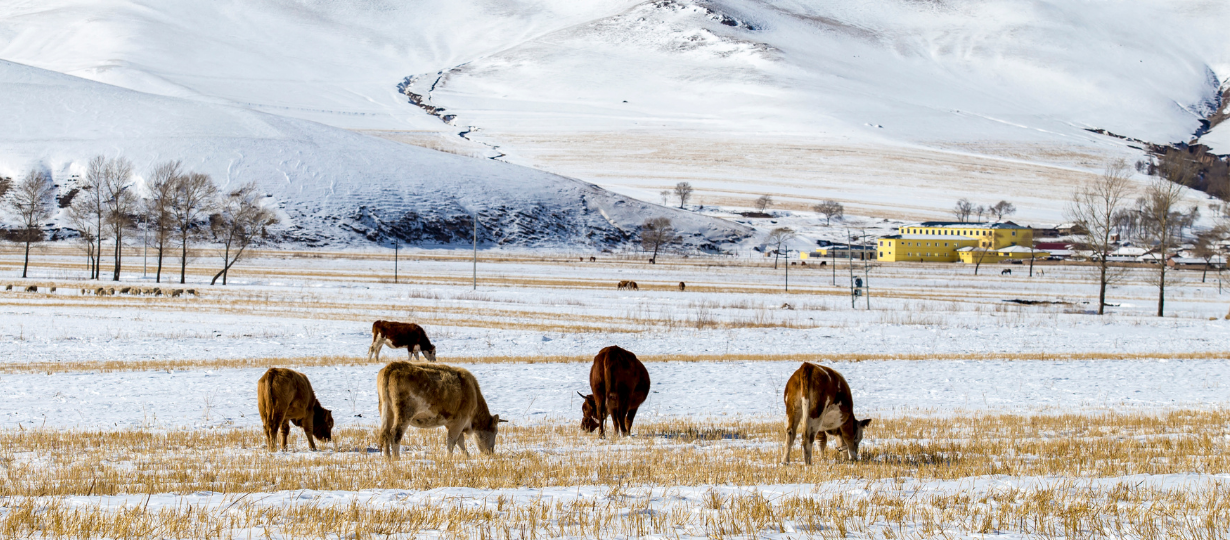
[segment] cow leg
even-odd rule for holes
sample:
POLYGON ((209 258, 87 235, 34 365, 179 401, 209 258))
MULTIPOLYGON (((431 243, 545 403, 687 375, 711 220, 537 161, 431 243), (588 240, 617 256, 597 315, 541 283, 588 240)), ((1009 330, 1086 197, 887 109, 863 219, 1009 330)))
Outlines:
POLYGON ((628 435, 631 436, 631 430, 633 422, 637 412, 637 409, 629 409, 625 421, 625 425, 628 435))
POLYGON ((370 361, 375 353, 377 349, 377 344, 380 339, 379 333, 373 332, 373 336, 372 341, 369 347, 368 361, 370 361))
POLYGON ((466 443, 464 435, 464 429, 459 425, 456 426, 451 426, 448 428, 446 444, 449 454, 451 455, 455 444, 459 446, 462 453, 468 459, 470 456, 466 447, 466 443))
POLYGON ((819 442, 819 452, 820 456, 824 456, 827 448, 828 437, 825 431, 821 430, 817 430, 816 434, 816 438, 819 442))
POLYGON ((317 451, 317 448, 314 442, 313 431, 313 419, 310 412, 309 412, 308 416, 302 420, 301 425, 307 440, 309 447, 312 451, 317 451))
POLYGON ((795 440, 800 417, 799 411, 800 407, 796 406, 787 408, 786 444, 783 460, 783 464, 789 464, 793 445, 795 440))
MULTIPOLYGON (((386 339, 382 336, 376 337, 373 342, 372 347, 374 350, 374 356, 376 361, 379 362, 380 360, 380 352, 383 347, 386 339)), ((369 359, 372 355, 369 351, 369 359)))
POLYGON ((289 420, 283 418, 281 422, 280 430, 281 438, 281 447, 282 451, 287 451, 288 443, 288 438, 290 427, 289 420))
POLYGON ((806 422, 803 435, 803 445, 805 462, 808 466, 812 464, 813 452, 813 445, 816 434, 815 428, 811 424, 811 422, 806 422))
POLYGON ((272 418, 265 418, 263 422, 267 448, 271 452, 276 452, 276 447, 278 422, 272 418))

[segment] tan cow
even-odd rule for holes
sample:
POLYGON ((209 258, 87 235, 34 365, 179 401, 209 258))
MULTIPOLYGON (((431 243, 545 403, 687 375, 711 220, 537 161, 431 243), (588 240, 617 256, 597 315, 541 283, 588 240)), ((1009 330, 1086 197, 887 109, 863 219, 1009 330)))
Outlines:
POLYGON ((603 349, 597 354, 591 367, 590 377, 591 395, 582 395, 582 428, 591 433, 598 428, 600 437, 605 439, 605 420, 608 415, 612 418, 616 435, 630 436, 633 422, 637 411, 648 395, 651 381, 645 366, 634 354, 617 346, 610 346, 603 349))
POLYGON ((408 351, 408 359, 412 361, 416 360, 420 352, 427 360, 432 362, 436 361, 435 348, 426 335, 425 331, 418 324, 378 320, 372 324, 373 339, 369 349, 369 362, 373 357, 379 362, 381 349, 386 345, 393 349, 404 348, 408 351))
POLYGON ((465 435, 472 435, 479 450, 487 454, 493 454, 500 421, 505 422, 496 415, 491 415, 475 377, 465 369, 439 364, 399 362, 391 362, 378 373, 377 380, 381 427, 377 437, 382 453, 390 459, 400 459, 400 443, 408 425, 425 430, 441 426, 447 427, 446 446, 451 455, 455 444, 461 447, 462 454, 469 456, 465 443, 465 435))
POLYGON ((264 427, 268 447, 271 452, 276 450, 276 437, 280 429, 282 451, 287 450, 287 439, 290 428, 289 423, 302 427, 312 450, 316 450, 314 437, 326 442, 331 440, 331 432, 334 422, 330 411, 323 408, 317 399, 308 378, 301 373, 289 369, 279 368, 271 368, 258 380, 258 408, 264 427))
POLYGON ((821 453, 827 448, 827 435, 838 436, 843 441, 838 451, 845 451, 851 460, 858 460, 858 448, 863 438, 864 430, 870 423, 871 419, 857 420, 854 415, 851 391, 845 379, 833 369, 805 362, 789 379, 785 388, 784 397, 787 414, 787 437, 783 463, 789 463, 791 450, 801 421, 803 425, 802 441, 805 463, 812 464, 812 448, 814 439, 818 437, 820 441, 821 453))
POLYGON ((617 285, 617 289, 621 290, 626 289, 639 290, 638 286, 635 281, 622 280, 617 285))

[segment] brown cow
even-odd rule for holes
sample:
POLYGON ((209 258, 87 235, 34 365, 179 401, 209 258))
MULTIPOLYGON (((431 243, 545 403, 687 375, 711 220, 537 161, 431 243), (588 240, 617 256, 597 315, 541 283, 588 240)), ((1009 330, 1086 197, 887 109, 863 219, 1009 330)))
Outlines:
POLYGON ((822 454, 827 446, 827 434, 841 438, 842 444, 837 450, 846 452, 851 460, 858 460, 858 447, 863 437, 864 430, 872 419, 857 420, 854 415, 851 391, 845 379, 833 369, 804 362, 788 381, 784 393, 788 424, 786 446, 783 463, 789 463, 790 455, 800 421, 806 419, 803 424, 802 443, 806 464, 811 464, 813 440, 818 437, 822 454))
POLYGON ((621 290, 626 289, 639 290, 639 289, 635 281, 622 280, 617 285, 617 289, 621 290))
POLYGON ((630 436, 633 422, 637 411, 648 395, 650 386, 650 377, 645 367, 634 354, 617 346, 610 346, 603 349, 597 354, 591 367, 590 380, 592 394, 580 396, 584 399, 582 407, 583 416, 582 428, 591 433, 597 428, 601 438, 605 438, 605 422, 607 415, 611 416, 617 435, 630 436))
POLYGON ((680 291, 683 292, 685 291, 686 287, 685 283, 681 281, 678 286, 680 291))
POLYGON ((311 449, 316 450, 314 437, 326 442, 331 440, 331 432, 334 422, 330 411, 323 408, 317 399, 307 377, 299 372, 282 368, 271 368, 258 380, 258 405, 264 428, 268 447, 271 452, 276 450, 276 437, 280 429, 282 451, 287 450, 287 439, 292 422, 303 429, 311 449))
POLYGON ((465 369, 440 364, 392 362, 380 371, 377 376, 379 408, 382 423, 377 439, 382 452, 389 459, 400 459, 400 443, 408 425, 423 429, 447 426, 446 445, 451 455, 454 445, 460 446, 462 453, 469 456, 465 443, 465 435, 472 435, 479 450, 487 454, 493 453, 500 422, 508 422, 497 415, 491 415, 475 377, 465 369))
POLYGON ((436 362, 435 347, 429 340, 424 330, 418 324, 378 320, 372 324, 373 339, 369 349, 369 361, 374 356, 378 362, 380 358, 380 351, 386 344, 392 349, 407 348, 409 360, 414 361, 421 352, 427 361, 436 362))

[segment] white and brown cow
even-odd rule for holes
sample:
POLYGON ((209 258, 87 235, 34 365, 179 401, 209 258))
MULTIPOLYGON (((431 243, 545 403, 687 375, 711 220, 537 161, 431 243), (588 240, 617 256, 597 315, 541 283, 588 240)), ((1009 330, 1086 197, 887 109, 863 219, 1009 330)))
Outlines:
POLYGON ((401 348, 407 349, 410 361, 416 360, 420 352, 429 361, 436 362, 435 346, 431 344, 424 330, 418 324, 378 320, 372 324, 372 342, 369 348, 369 362, 373 357, 379 362, 381 348, 385 346, 396 349, 401 348))
POLYGON ((465 435, 471 435, 480 452, 493 454, 500 421, 499 415, 491 415, 475 377, 465 369, 439 364, 392 362, 380 371, 377 378, 379 407, 381 420, 378 442, 383 454, 390 459, 400 459, 400 443, 408 426, 425 429, 443 426, 447 427, 446 446, 451 455, 455 444, 460 446, 463 454, 469 456, 465 443, 465 435))
POLYGON ((851 391, 845 379, 833 369, 805 362, 789 379, 785 388, 784 397, 787 414, 787 437, 783 463, 789 463, 791 451, 800 423, 803 429, 802 440, 805 463, 812 464, 812 449, 814 439, 819 438, 822 453, 826 448, 828 434, 839 437, 842 444, 836 450, 845 451, 851 460, 858 460, 858 448, 863 438, 864 429, 871 423, 870 419, 857 420, 854 415, 851 391))

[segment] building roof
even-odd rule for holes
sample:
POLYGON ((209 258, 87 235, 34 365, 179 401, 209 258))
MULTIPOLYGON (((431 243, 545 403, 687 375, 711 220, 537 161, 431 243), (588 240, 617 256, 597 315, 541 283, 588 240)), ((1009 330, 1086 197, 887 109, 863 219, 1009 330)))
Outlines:
POLYGON ((923 222, 918 225, 919 227, 942 228, 963 228, 1018 229, 1029 229, 1029 227, 1020 226, 1011 221, 994 223, 990 222, 954 222, 933 221, 929 222, 923 222))
POLYGON ((890 236, 881 237, 881 239, 892 239, 915 240, 956 240, 977 241, 977 239, 965 236, 951 235, 894 235, 890 236))
POLYGON ((1030 248, 1025 246, 1010 246, 997 250, 998 252, 1003 253, 1035 253, 1040 250, 1030 248))

